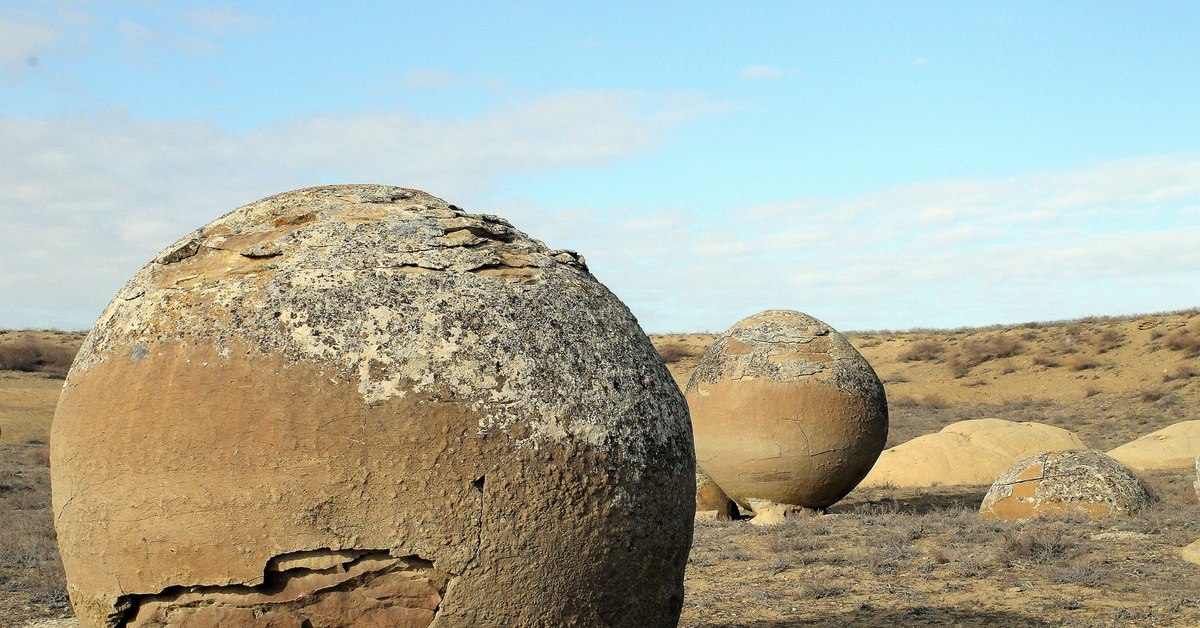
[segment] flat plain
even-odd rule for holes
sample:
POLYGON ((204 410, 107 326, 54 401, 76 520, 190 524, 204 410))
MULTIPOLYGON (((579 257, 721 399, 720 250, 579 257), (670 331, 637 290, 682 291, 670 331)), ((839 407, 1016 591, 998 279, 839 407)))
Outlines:
MULTIPOLYGON (((1200 626, 1200 567, 1180 559, 1179 549, 1200 538, 1200 507, 1193 489, 1194 469, 1182 468, 1142 474, 1159 501, 1138 516, 1095 521, 1076 516, 1020 521, 979 521, 975 514, 987 486, 937 486, 923 489, 859 488, 823 515, 795 518, 778 527, 760 528, 741 520, 725 522, 698 520, 687 576, 682 626, 1200 626)), ((1041 422, 1072 430, 1093 449, 1107 450, 1180 421, 1200 420, 1200 310, 1127 317, 1097 317, 1070 321, 952 330, 871 331, 846 333, 885 382, 891 416, 890 447, 964 419, 987 418, 1041 422)), ((0 371, 0 625, 12 627, 69 615, 54 539, 49 500, 47 437, 62 373, 62 358, 52 347, 78 347, 79 333, 0 331, 0 359, 15 352, 4 347, 46 346, 43 363, 16 361, 21 370, 0 371)), ((682 388, 716 334, 655 334, 653 341, 682 388)))

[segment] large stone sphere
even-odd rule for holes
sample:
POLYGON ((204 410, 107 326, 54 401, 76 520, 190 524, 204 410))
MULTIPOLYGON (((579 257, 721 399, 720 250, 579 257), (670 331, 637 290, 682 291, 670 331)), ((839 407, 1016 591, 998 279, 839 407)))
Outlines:
POLYGON ((341 185, 292 191, 246 205, 177 241, 133 277, 100 317, 67 378, 53 423, 51 448, 54 514, 72 603, 84 626, 514 626, 675 625, 681 609, 683 575, 692 533, 695 485, 692 440, 685 403, 671 377, 628 309, 590 274, 578 254, 548 249, 496 216, 472 215, 420 191, 386 186, 341 185))
POLYGON ((811 316, 791 310, 769 310, 742 320, 718 337, 701 361, 685 389, 694 429, 698 463, 727 494, 743 507, 760 510, 765 503, 823 509, 845 496, 866 476, 885 445, 889 423, 884 388, 868 362, 833 328, 811 316))
POLYGON ((1046 515, 1062 515, 1082 513, 1096 519, 1119 515, 1135 514, 1151 504, 1152 497, 1144 485, 1131 471, 1109 456, 1094 450, 1069 450, 1039 453, 1019 461, 996 479, 982 501, 979 512, 980 519, 989 520, 1023 519, 1046 515))

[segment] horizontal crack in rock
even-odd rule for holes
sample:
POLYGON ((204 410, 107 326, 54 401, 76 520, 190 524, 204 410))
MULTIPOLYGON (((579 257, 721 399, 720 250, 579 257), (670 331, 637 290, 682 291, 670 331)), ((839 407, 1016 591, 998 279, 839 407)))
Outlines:
POLYGON ((114 627, 164 627, 196 623, 200 625, 243 625, 252 620, 257 625, 296 625, 347 626, 364 625, 428 626, 440 608, 447 586, 454 575, 434 568, 431 562, 416 556, 394 557, 384 550, 339 550, 321 549, 279 555, 269 560, 260 585, 237 584, 221 586, 171 586, 158 593, 125 595, 117 601, 118 612, 106 625, 114 627))

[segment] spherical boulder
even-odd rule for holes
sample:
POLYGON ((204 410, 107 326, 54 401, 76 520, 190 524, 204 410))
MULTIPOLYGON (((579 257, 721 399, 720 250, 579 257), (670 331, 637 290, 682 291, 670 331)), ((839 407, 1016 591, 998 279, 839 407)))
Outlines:
POLYGON ((740 514, 738 507, 714 481, 701 469, 696 470, 696 512, 706 517, 710 516, 717 520, 730 520, 738 518, 740 514))
POLYGON ((685 389, 695 435, 698 464, 742 507, 768 503, 817 509, 832 505, 852 490, 866 475, 881 452, 887 437, 888 417, 884 388, 870 365, 843 336, 822 321, 794 310, 770 310, 744 319, 719 336, 702 359, 685 389))
POLYGON ((1111 457, 1129 468, 1141 471, 1190 468, 1200 453, 1200 420, 1180 422, 1148 434, 1106 452, 1111 457))
POLYGON ((860 486, 926 487, 936 485, 987 485, 1016 462, 1040 452, 1087 448, 1078 436, 1068 430, 1036 422, 1017 422, 988 418, 956 422, 933 434, 923 435, 884 451, 860 486))
POLYGON ((589 273, 581 256, 548 248, 496 216, 469 214, 421 191, 387 186, 337 185, 286 192, 239 208, 170 245, 128 282, 97 321, 67 379, 53 422, 51 452, 54 512, 70 597, 83 626, 361 626, 452 626, 675 625, 681 609, 683 576, 694 521, 694 456, 686 405, 665 366, 627 308, 589 273))
POLYGON ((1144 485, 1132 472, 1102 452, 1090 449, 1040 453, 1022 460, 1006 471, 993 483, 980 505, 979 516, 983 519, 1021 519, 1044 515, 1059 515, 1081 512, 1095 518, 1134 514, 1149 505, 1151 497, 1144 485))

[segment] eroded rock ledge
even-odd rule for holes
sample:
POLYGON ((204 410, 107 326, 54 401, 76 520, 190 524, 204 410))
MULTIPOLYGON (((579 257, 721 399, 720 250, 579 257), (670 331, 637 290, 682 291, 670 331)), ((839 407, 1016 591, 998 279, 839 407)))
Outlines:
POLYGON ((386 551, 341 551, 319 550, 281 556, 271 561, 260 585, 172 587, 157 594, 124 596, 119 603, 122 612, 110 625, 122 628, 164 628, 193 625, 253 627, 282 626, 311 626, 344 627, 369 625, 423 628, 432 624, 452 575, 433 568, 432 563, 415 556, 393 557, 386 551))

